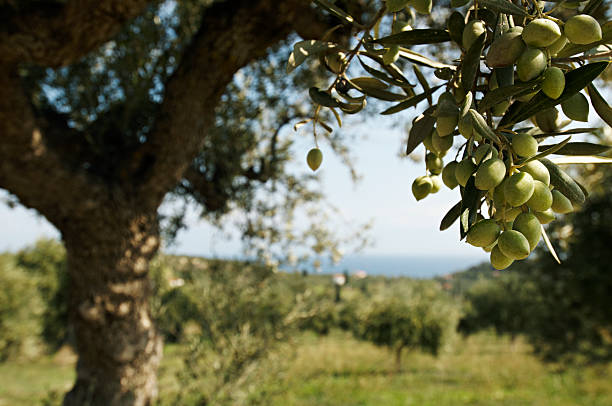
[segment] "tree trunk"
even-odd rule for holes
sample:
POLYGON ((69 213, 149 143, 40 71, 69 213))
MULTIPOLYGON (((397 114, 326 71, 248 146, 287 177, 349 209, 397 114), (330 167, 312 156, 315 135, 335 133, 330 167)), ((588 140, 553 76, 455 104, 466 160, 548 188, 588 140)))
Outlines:
POLYGON ((90 215, 84 222, 69 226, 63 235, 67 251, 68 268, 71 280, 70 317, 74 330, 78 355, 77 378, 74 386, 64 399, 64 405, 124 405, 137 406, 150 405, 157 396, 157 383, 156 374, 162 351, 162 341, 151 318, 149 303, 150 289, 148 275, 149 262, 159 247, 157 216, 134 213, 127 209, 115 208, 90 215))

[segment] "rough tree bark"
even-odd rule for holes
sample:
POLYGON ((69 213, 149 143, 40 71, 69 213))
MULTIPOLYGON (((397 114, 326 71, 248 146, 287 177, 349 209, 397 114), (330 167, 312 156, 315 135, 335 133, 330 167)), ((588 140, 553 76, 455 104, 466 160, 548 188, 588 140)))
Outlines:
POLYGON ((219 98, 237 70, 264 54, 269 47, 296 29, 304 37, 319 35, 327 26, 314 18, 308 0, 238 0, 214 3, 204 14, 200 29, 185 53, 177 70, 166 85, 164 101, 147 142, 122 167, 127 169, 120 179, 107 179, 68 165, 61 149, 45 141, 49 134, 65 131, 67 127, 50 128, 52 123, 37 115, 20 83, 19 68, 22 63, 32 63, 47 67, 71 64, 112 38, 127 21, 142 12, 150 0, 69 0, 60 3, 42 6, 36 2, 32 8, 3 14, 0 20, 0 88, 4 91, 0 101, 0 187, 17 196, 23 205, 37 210, 58 228, 66 245, 71 286, 70 310, 79 358, 75 385, 65 398, 65 405, 150 405, 157 394, 156 372, 161 356, 161 340, 151 319, 149 304, 148 264, 159 248, 157 210, 167 192, 174 187, 204 144, 207 128, 211 125, 219 98))

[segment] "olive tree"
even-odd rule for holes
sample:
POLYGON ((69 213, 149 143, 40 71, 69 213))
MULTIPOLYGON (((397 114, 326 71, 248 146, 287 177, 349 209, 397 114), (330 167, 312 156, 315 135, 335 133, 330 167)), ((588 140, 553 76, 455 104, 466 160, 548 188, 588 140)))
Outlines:
MULTIPOLYGON (((0 103, 0 186, 26 207, 35 209, 60 231, 65 247, 70 290, 68 306, 78 354, 76 384, 63 400, 66 405, 151 405, 157 393, 156 373, 162 353, 162 339, 151 318, 148 264, 160 247, 160 219, 170 226, 182 226, 181 213, 163 218, 157 211, 169 192, 178 199, 199 204, 205 214, 214 220, 235 207, 242 208, 244 237, 264 237, 285 254, 284 243, 270 222, 290 223, 295 207, 321 198, 311 179, 293 175, 283 169, 290 158, 290 144, 282 135, 282 128, 300 113, 301 99, 290 92, 295 77, 279 76, 278 61, 285 58, 282 42, 295 33, 305 39, 322 35, 330 26, 330 19, 305 0, 278 3, 268 0, 244 1, 50 0, 42 2, 0 0, 0 85, 4 91, 0 103)), ((314 246, 319 253, 326 247, 335 248, 324 228, 300 236, 291 230, 293 240, 314 246)), ((334 38, 345 37, 349 30, 336 31, 334 38)), ((363 7, 359 2, 351 2, 353 11, 363 7)), ((259 253, 261 245, 251 244, 252 252, 259 253)), ((339 138, 330 138, 331 144, 341 145, 339 138)))

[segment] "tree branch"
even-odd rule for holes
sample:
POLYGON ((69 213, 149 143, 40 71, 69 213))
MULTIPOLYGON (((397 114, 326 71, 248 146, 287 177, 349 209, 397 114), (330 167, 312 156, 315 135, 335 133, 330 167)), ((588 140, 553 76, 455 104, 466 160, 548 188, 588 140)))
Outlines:
POLYGON ((138 193, 155 196, 155 204, 159 203, 167 191, 174 187, 203 146, 207 129, 213 122, 215 109, 225 88, 231 81, 236 71, 265 54, 268 48, 286 37, 293 30, 296 19, 304 21, 303 14, 313 13, 308 0, 289 0, 281 2, 273 0, 236 0, 229 2, 215 3, 205 11, 200 29, 186 51, 178 69, 168 82, 161 111, 147 143, 137 155, 133 172, 138 183, 138 193))
POLYGON ((2 9, 0 20, 0 59, 9 63, 29 62, 51 67, 64 66, 76 61, 114 36, 126 21, 140 14, 152 0, 71 0, 64 4, 46 2, 42 4, 38 2, 29 9, 22 11, 7 11, 6 7, 2 9))
POLYGON ((15 69, 0 65, 0 87, 3 91, 3 97, 0 97, 0 135, 2 139, 0 146, 0 187, 16 195, 25 206, 36 209, 58 227, 72 216, 78 215, 78 210, 90 210, 105 196, 109 194, 103 185, 88 177, 83 170, 76 172, 68 168, 66 160, 52 152, 44 142, 45 126, 37 122, 30 104, 21 86, 20 79, 15 69))

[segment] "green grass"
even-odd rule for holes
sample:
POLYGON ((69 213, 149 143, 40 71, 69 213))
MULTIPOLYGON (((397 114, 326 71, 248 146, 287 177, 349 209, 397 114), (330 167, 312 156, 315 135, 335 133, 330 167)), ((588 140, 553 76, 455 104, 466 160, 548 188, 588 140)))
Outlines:
MULTIPOLYGON (((512 342, 483 334, 465 340, 458 339, 450 345, 436 358, 421 354, 405 353, 401 372, 396 372, 392 355, 384 349, 360 342, 343 333, 336 332, 326 338, 305 334, 297 339, 297 354, 284 374, 285 379, 266 388, 273 396, 268 404, 288 406, 315 405, 416 405, 420 406, 471 405, 608 406, 612 404, 612 366, 580 368, 574 367, 563 370, 555 366, 543 364, 529 353, 529 347, 521 341, 512 342)), ((0 364, 0 405, 28 405, 39 404, 49 391, 61 392, 68 389, 74 377, 73 365, 59 362, 52 357, 45 357, 33 362, 15 362, 0 364)), ((181 347, 167 345, 165 358, 160 370, 160 387, 162 394, 180 391, 180 385, 174 374, 181 369, 181 347)))

